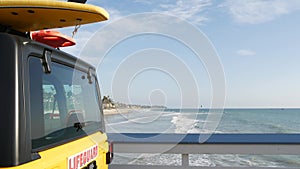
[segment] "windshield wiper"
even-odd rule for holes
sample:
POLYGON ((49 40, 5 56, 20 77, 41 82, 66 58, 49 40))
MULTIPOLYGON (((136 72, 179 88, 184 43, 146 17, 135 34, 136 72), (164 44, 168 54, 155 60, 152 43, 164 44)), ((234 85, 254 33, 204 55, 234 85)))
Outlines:
POLYGON ((92 124, 98 123, 100 122, 94 121, 88 121, 84 122, 78 122, 74 123, 73 127, 74 125, 74 128, 78 129, 76 130, 77 132, 83 128, 92 124))

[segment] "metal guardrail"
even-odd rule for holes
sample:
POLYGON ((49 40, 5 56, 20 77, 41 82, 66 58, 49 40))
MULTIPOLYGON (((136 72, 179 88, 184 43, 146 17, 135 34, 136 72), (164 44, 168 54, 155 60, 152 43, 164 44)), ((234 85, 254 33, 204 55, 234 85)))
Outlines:
MULTIPOLYGON (((189 161, 189 154, 236 154, 259 155, 300 155, 300 134, 215 134, 211 135, 205 134, 152 134, 134 133, 122 133, 114 134, 110 134, 108 134, 109 140, 114 142, 114 153, 127 153, 168 154, 180 154, 182 162, 181 166, 169 166, 147 165, 113 164, 108 167, 111 169, 156 169, 160 168, 165 169, 193 169, 197 168, 204 169, 210 169, 214 168, 221 169, 250 169, 262 168, 260 167, 212 167, 190 166, 189 161)), ((276 167, 276 169, 285 169, 281 167, 276 167)))

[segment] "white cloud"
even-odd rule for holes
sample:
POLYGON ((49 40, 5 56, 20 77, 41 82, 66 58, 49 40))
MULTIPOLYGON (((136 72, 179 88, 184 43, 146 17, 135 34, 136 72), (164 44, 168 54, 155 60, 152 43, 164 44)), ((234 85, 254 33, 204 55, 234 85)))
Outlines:
MULTIPOLYGON (((144 11, 145 12, 160 12, 166 14, 175 16, 188 21, 194 24, 200 25, 201 24, 205 21, 209 19, 208 18, 204 16, 203 12, 210 6, 212 5, 212 0, 151 0, 134 0, 130 3, 137 3, 134 5, 139 5, 144 11)), ((107 8, 106 6, 106 10, 109 12, 110 16, 110 20, 113 20, 120 17, 132 14, 135 14, 136 12, 140 13, 142 11, 138 10, 136 11, 135 9, 130 7, 126 8, 119 9, 113 8, 107 8)), ((133 4, 129 4, 129 6, 132 5, 133 4)))
POLYGON ((122 12, 116 9, 112 8, 106 8, 106 9, 109 13, 109 15, 110 17, 108 22, 110 22, 114 20, 118 19, 124 16, 124 14, 122 14, 122 12))
MULTIPOLYGON (((111 7, 104 8, 109 12, 110 18, 109 20, 98 24, 93 24, 81 27, 75 37, 77 44, 75 47, 70 47, 63 49, 63 50, 76 56, 85 57, 85 59, 92 63, 97 63, 98 58, 91 57, 85 56, 87 54, 82 52, 87 42, 91 46, 90 51, 98 50, 102 51, 106 46, 111 45, 110 42, 113 42, 125 32, 129 33, 140 30, 145 30, 145 25, 153 25, 147 27, 152 31, 156 31, 155 29, 161 30, 162 29, 168 29, 171 27, 164 28, 160 27, 155 23, 168 23, 171 21, 168 21, 169 17, 161 14, 161 18, 156 18, 152 21, 151 17, 143 20, 143 22, 147 21, 147 23, 135 23, 138 22, 129 18, 127 20, 128 15, 127 11, 121 10, 111 7), (110 25, 108 24, 116 22, 121 23, 118 28, 112 27, 110 31, 102 34, 96 42, 91 44, 89 41, 95 34, 94 33, 105 25, 110 25), (122 22, 118 21, 121 18, 122 22), (104 42, 103 39, 107 39, 104 42), (157 26, 152 26, 155 24, 157 26)), ((150 11, 159 12, 170 15, 178 17, 184 20, 187 20, 195 24, 199 24, 208 19, 200 15, 207 7, 211 5, 211 0, 175 0, 177 1, 170 0, 166 0, 159 3, 152 3, 150 11)), ((73 27, 66 30, 61 30, 67 34, 71 34, 73 27)), ((147 0, 136 0, 135 3, 147 3, 147 0)))
POLYGON ((300 9, 300 1, 298 0, 226 0, 228 1, 224 4, 226 8, 228 8, 229 13, 236 22, 240 23, 253 24, 257 24, 262 23, 273 20, 282 15, 287 14, 300 9))
POLYGON ((177 0, 175 4, 174 3, 160 4, 159 9, 161 11, 167 14, 171 15, 176 16, 182 19, 187 20, 193 23, 198 25, 204 23, 202 22, 208 20, 208 18, 204 16, 201 16, 200 13, 204 11, 208 6, 212 5, 212 4, 211 0, 177 0))
POLYGON ((254 55, 257 53, 255 51, 242 49, 235 52, 238 53, 236 54, 243 56, 249 56, 254 55))

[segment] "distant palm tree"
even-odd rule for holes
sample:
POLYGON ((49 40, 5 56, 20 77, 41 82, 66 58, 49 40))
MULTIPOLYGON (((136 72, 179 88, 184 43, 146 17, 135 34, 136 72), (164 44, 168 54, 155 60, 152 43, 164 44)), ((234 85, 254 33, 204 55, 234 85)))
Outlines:
POLYGON ((110 108, 114 107, 115 104, 113 103, 112 99, 108 96, 103 96, 102 103, 105 108, 110 108))

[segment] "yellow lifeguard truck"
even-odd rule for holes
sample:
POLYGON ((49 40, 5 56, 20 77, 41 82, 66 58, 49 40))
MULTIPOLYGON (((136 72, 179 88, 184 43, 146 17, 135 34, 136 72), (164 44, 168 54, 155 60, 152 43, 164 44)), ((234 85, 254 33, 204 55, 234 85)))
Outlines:
POLYGON ((108 14, 104 9, 91 5, 68 2, 45 0, 33 0, 29 1, 19 0, 0 0, 0 51, 1 55, 0 70, 1 79, 0 90, 1 95, 0 118, 0 168, 45 169, 79 169, 83 168, 90 169, 105 169, 112 160, 112 147, 107 141, 103 116, 101 99, 95 68, 84 61, 57 49, 62 46, 73 43, 72 38, 68 39, 56 32, 46 31, 41 34, 29 32, 53 28, 72 26, 108 20, 108 14), (33 35, 38 40, 33 40, 33 35))

